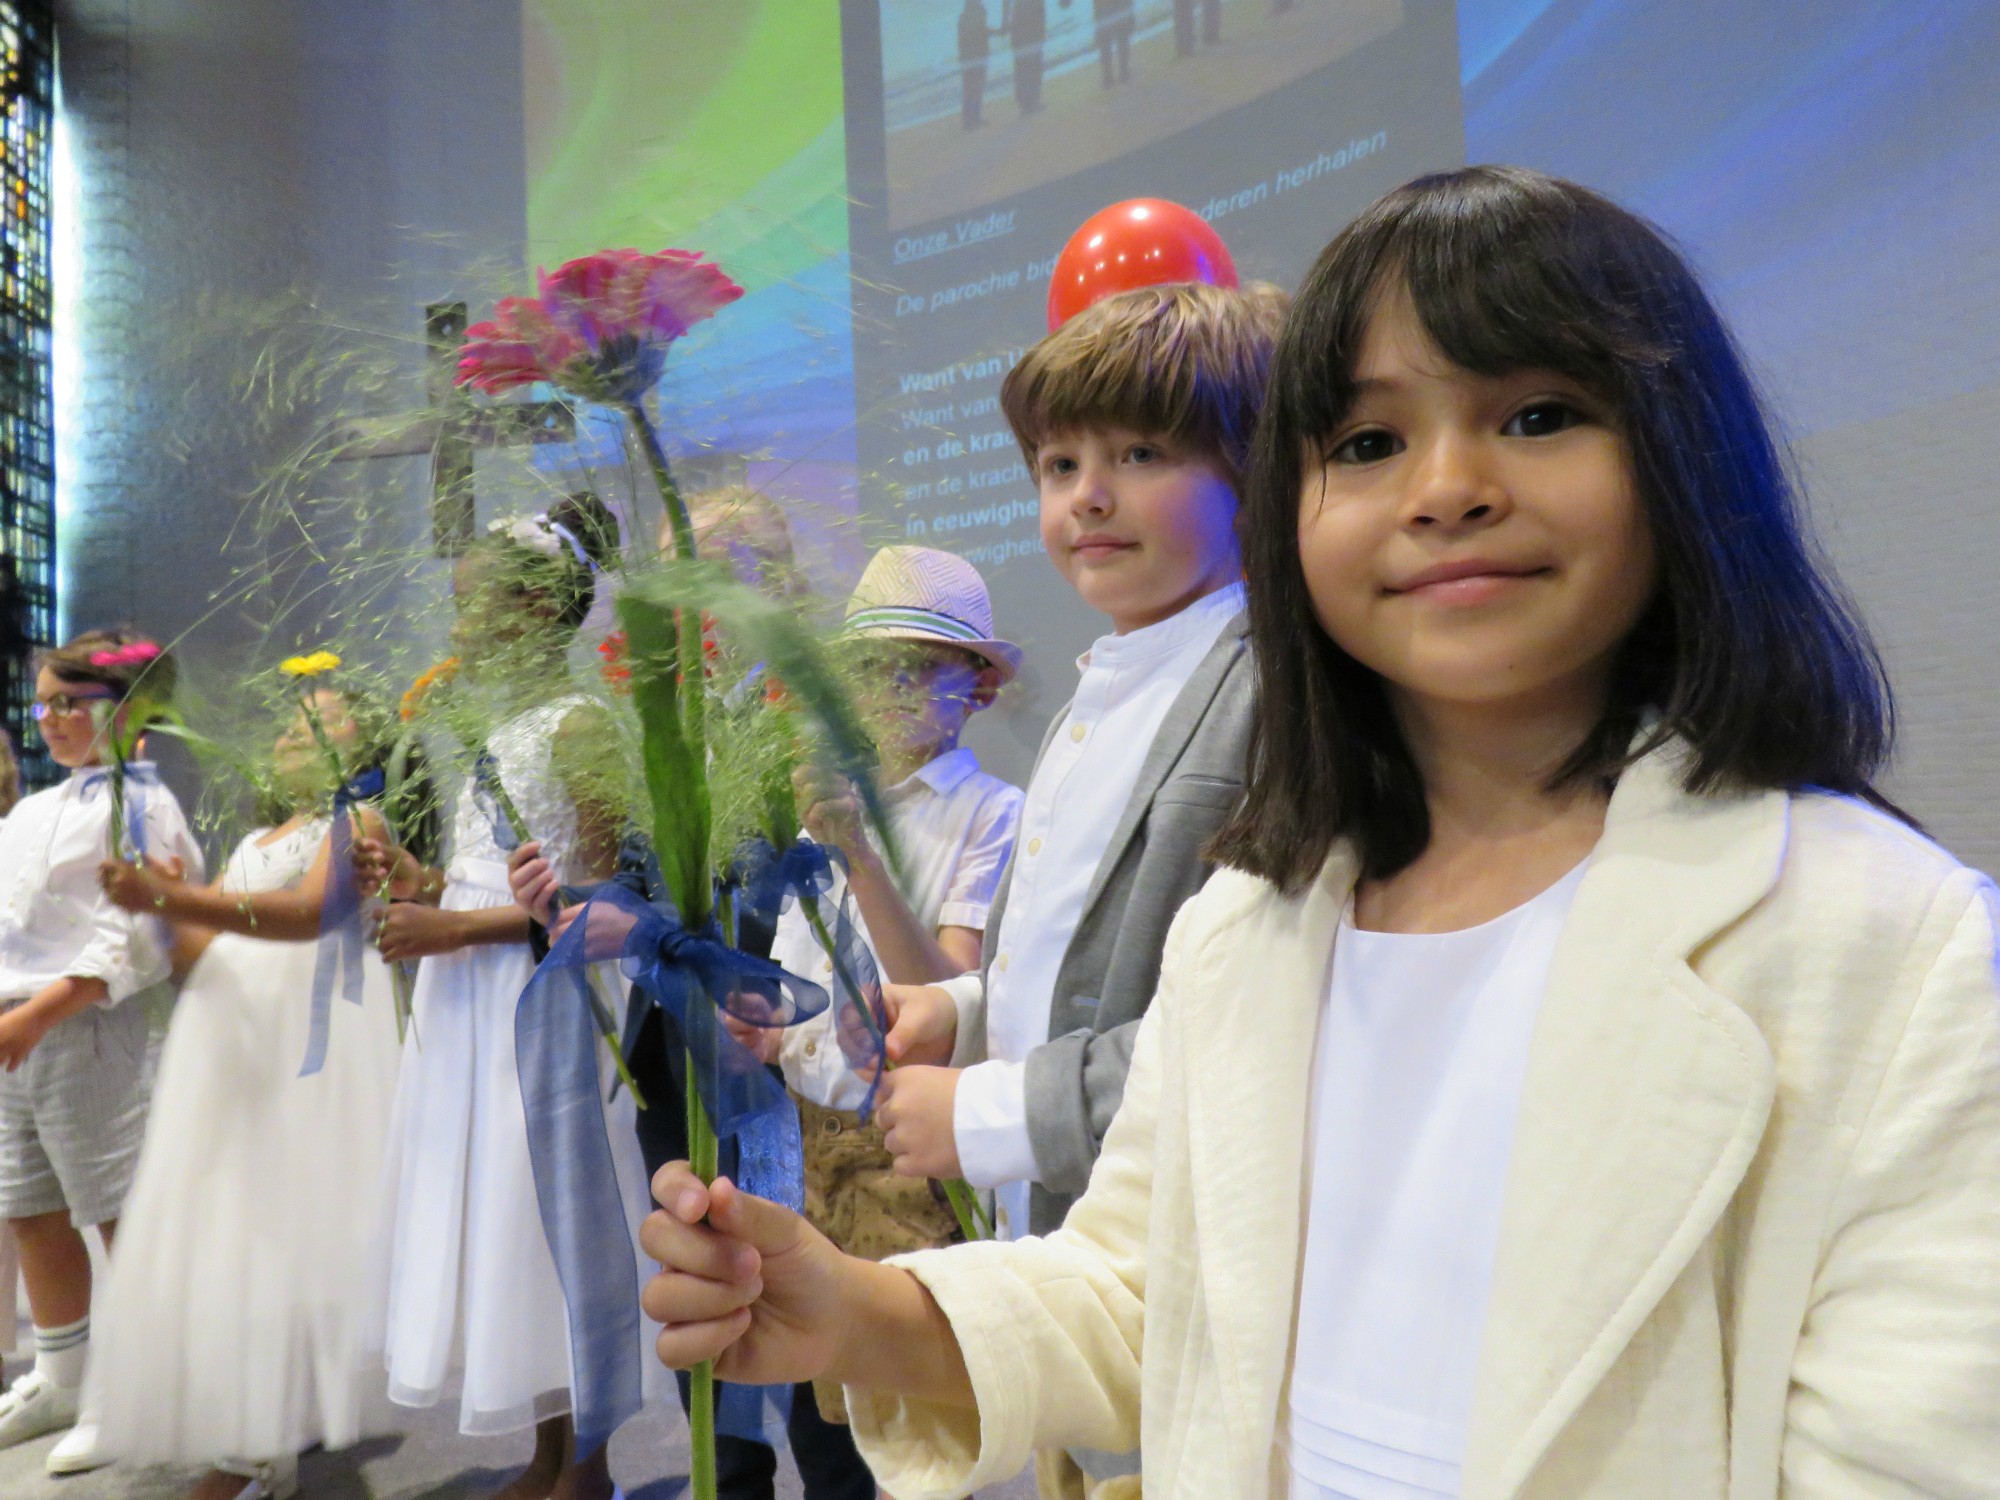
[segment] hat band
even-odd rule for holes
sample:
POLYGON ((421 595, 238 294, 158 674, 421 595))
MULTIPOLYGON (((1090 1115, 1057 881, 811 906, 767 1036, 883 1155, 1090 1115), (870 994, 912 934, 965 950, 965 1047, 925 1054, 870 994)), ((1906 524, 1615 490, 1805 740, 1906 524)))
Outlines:
POLYGON ((892 606, 878 606, 857 610, 847 616, 844 625, 848 630, 897 628, 921 630, 942 638, 973 644, 982 643, 987 639, 980 631, 950 616, 924 609, 892 606))

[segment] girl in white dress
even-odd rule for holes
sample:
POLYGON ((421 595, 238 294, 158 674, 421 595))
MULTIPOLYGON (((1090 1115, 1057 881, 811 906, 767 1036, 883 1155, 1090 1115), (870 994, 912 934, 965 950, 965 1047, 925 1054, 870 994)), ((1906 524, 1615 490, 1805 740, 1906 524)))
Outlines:
MULTIPOLYGON (((398 900, 384 916, 379 945, 390 959, 422 958, 393 1126, 391 1219, 386 1229, 382 1347, 393 1401, 423 1407, 438 1400, 457 1349, 464 1363, 459 1430, 471 1436, 536 1427, 536 1451, 529 1468, 500 1492, 504 1500, 601 1500, 613 1492, 603 1450, 577 1455, 571 1425, 571 1359, 565 1303, 538 1209, 516 1063, 514 1011, 537 964, 528 944, 528 917, 510 896, 505 859, 514 839, 490 792, 473 778, 455 799, 452 863, 441 873, 403 851, 365 842, 358 849, 365 885, 387 876, 398 900)), ((585 698, 563 694, 566 646, 592 603, 596 558, 609 552, 616 527, 593 497, 580 497, 534 519, 497 524, 458 565, 455 641, 463 672, 512 700, 517 708, 488 738, 489 767, 566 885, 605 879, 614 866, 623 820, 589 793, 607 724, 585 698)), ((634 1242, 633 1301, 643 1278, 635 1232, 650 1202, 628 1092, 604 1105, 634 1242)), ((609 1093, 611 1061, 607 1050, 599 1056, 609 1093)), ((647 1355, 657 1327, 640 1326, 647 1355)))
MULTIPOLYGON (((360 1007, 335 999, 324 1065, 311 1077, 299 1077, 307 1049, 318 937, 331 856, 327 769, 303 711, 275 746, 276 781, 292 815, 243 839, 213 886, 183 885, 172 867, 106 863, 100 876, 112 900, 132 911, 156 911, 175 924, 177 965, 187 972, 162 1053, 151 1119, 103 1302, 86 1407, 97 1415, 99 1455, 149 1462, 211 1461, 216 1467, 193 1488, 192 1500, 280 1500, 297 1488, 297 1454, 318 1442, 337 1448, 384 1427, 379 1377, 364 1359, 368 1236, 380 1213, 383 1155, 399 1054, 389 974, 378 954, 365 953, 360 1007)), ((339 690, 319 690, 313 702, 329 739, 355 773, 381 765, 387 746, 356 728, 370 716, 339 690)), ((418 797, 401 833, 418 847, 434 842, 435 807, 418 797)), ((374 808, 360 809, 365 830, 382 829, 374 808)))

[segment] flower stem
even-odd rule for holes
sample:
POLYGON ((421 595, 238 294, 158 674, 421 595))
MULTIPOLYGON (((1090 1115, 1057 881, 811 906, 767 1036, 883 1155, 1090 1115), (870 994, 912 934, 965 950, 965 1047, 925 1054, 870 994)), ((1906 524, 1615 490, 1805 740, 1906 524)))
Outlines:
MULTIPOLYGON (((719 1144, 697 1083, 712 1070, 717 1041, 718 1013, 711 997, 711 1003, 690 1005, 687 1013, 691 1023, 686 1041, 686 1119, 691 1168, 703 1183, 713 1183, 719 1171, 719 1144)), ((704 1361, 692 1370, 690 1392, 691 1500, 717 1500, 715 1405, 715 1381, 712 1361, 704 1361)), ((735 910, 729 891, 722 892, 719 914, 726 942, 735 945, 735 910)))
MULTIPOLYGON (((799 908, 834 970, 838 982, 847 988, 874 1042, 883 1049, 883 1067, 886 1072, 897 1065, 886 1056, 886 1039, 876 1019, 840 955, 815 899, 800 901, 799 908)), ((992 1227, 979 1202, 976 1192, 961 1178, 939 1179, 965 1240, 969 1242, 992 1238, 992 1227)))
MULTIPOLYGON (((662 446, 641 401, 629 401, 622 407, 651 468, 675 541, 675 557, 691 562, 698 556, 690 512, 674 480, 662 446)), ((677 655, 684 736, 690 745, 704 746, 706 675, 699 613, 681 609, 676 615, 677 655)))

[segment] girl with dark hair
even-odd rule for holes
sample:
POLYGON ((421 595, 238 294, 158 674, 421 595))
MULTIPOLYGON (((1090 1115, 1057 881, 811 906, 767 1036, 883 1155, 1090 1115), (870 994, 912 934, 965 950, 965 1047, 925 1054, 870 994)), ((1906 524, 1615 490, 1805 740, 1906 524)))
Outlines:
POLYGON ((1524 171, 1481 167, 1420 180, 1382 199, 1328 247, 1299 296, 1278 349, 1243 515, 1259 697, 1247 800, 1215 842, 1224 868, 1179 917, 1090 1190, 1049 1238, 926 1253, 880 1267, 842 1257, 786 1211, 668 1167, 644 1243, 667 1267, 647 1292, 671 1364, 714 1356, 727 1379, 843 1378, 863 1455, 897 1493, 960 1494, 1012 1472, 1036 1445, 1139 1448, 1151 1500, 1362 1496, 1652 1500, 2000 1494, 2000 1008, 1994 887, 1925 840, 1871 790, 1891 737, 1887 691, 1863 630, 1817 562, 1741 359, 1691 273, 1652 227, 1584 189, 1524 171))
MULTIPOLYGON (((593 494, 571 496, 541 515, 496 521, 457 565, 454 646, 464 673, 508 706, 454 806, 451 861, 442 869, 412 850, 365 838, 355 845, 364 887, 387 885, 394 900, 380 924, 380 950, 390 961, 420 958, 412 1024, 391 1129, 392 1204, 385 1237, 378 1339, 393 1401, 409 1407, 435 1403, 462 1348, 461 1432, 478 1436, 535 1427, 535 1453, 527 1469, 498 1492, 502 1500, 605 1500, 613 1491, 604 1451, 578 1455, 569 1418, 573 1377, 565 1302, 537 1205, 515 1051, 515 1007, 535 967, 527 913, 513 902, 505 862, 516 840, 492 787, 496 779, 564 886, 601 882, 615 869, 624 822, 604 783, 612 729, 602 710, 568 687, 567 648, 594 601, 598 575, 617 547, 616 523, 593 494)), ((601 1050, 607 1129, 634 1236, 648 1204, 630 1092, 611 1089, 611 1054, 601 1050)), ((642 1274, 634 1243, 634 1296, 642 1274)))
MULTIPOLYGON (((184 979, 160 1059, 152 1115, 102 1306, 85 1407, 97 1426, 81 1425, 51 1454, 51 1466, 71 1473, 113 1459, 215 1465, 190 1491, 193 1500, 280 1500, 296 1488, 297 1454, 318 1443, 337 1448, 385 1427, 379 1377, 364 1360, 368 1241, 381 1209, 387 1128, 400 1060, 390 978, 378 956, 364 959, 360 1007, 334 1006, 322 1068, 304 1078, 322 911, 331 872, 331 769, 302 707, 272 749, 272 795, 285 806, 279 821, 244 838, 213 885, 183 884, 173 866, 105 862, 99 880, 119 907, 171 922, 184 979)), ((387 767, 394 719, 367 697, 334 685, 314 692, 313 709, 351 787, 387 767)), ((435 805, 419 762, 403 782, 393 815, 414 847, 435 846, 435 805)), ((355 804, 364 829, 380 833, 382 815, 367 802, 355 804)))

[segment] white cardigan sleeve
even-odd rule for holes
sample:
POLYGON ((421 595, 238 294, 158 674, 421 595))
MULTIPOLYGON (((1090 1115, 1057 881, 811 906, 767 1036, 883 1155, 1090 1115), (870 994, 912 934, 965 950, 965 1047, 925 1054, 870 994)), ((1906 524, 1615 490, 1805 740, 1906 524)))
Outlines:
POLYGON ((1060 1230, 1046 1238, 962 1246, 892 1259, 924 1283, 954 1327, 973 1385, 978 1411, 849 1388, 846 1399, 857 1445, 883 1487, 904 1500, 956 1497, 1015 1476, 1037 1447, 1063 1447, 1125 1452, 1138 1447, 1148 1231, 1164 1030, 1173 1023, 1172 995, 1187 917, 1183 912, 1167 941, 1158 996, 1141 1022, 1124 1097, 1086 1191, 1060 1230))
POLYGON ((1920 952, 1909 956, 1921 982, 1876 1097, 1851 1104, 1857 1130, 1793 1363, 1783 1448, 1781 1493, 1787 1500, 1988 1499, 2000 1494, 2000 980, 1996 980, 2000 911, 1993 885, 1968 870, 1945 883, 1933 913, 1947 934, 1927 967, 1920 952))

